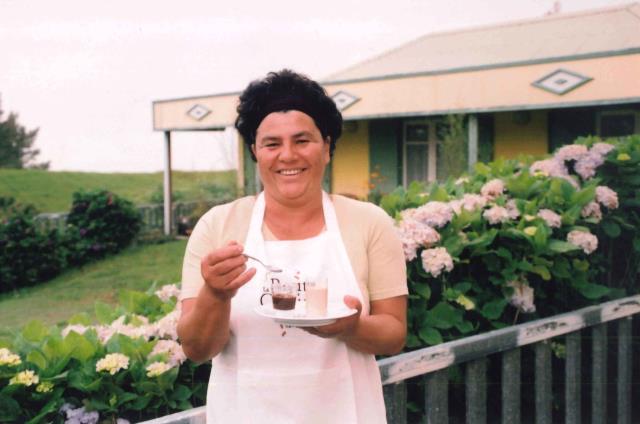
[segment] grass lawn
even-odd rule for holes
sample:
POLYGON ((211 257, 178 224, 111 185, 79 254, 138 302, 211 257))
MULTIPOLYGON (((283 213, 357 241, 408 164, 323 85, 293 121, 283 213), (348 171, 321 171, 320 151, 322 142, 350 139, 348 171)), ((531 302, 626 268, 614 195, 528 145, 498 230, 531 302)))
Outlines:
MULTIPOLYGON (((18 202, 32 204, 41 212, 68 212, 72 199, 72 193, 81 190, 106 189, 137 204, 151 203, 151 196, 162 192, 163 173, 105 173, 67 172, 32 170, 0 169, 0 196, 14 197, 18 202)), ((176 171, 172 173, 173 192, 183 196, 177 200, 210 200, 214 195, 210 189, 213 184, 220 187, 235 187, 236 170, 215 172, 184 172, 176 171)))
POLYGON ((17 292, 0 295, 0 338, 8 336, 11 330, 19 329, 30 320, 37 319, 51 325, 62 322, 79 312, 87 312, 92 313, 95 301, 99 300, 112 304, 116 304, 119 289, 147 290, 154 282, 159 286, 179 282, 186 240, 177 240, 161 244, 133 246, 114 256, 98 262, 87 265, 82 268, 68 271, 54 279, 41 285, 23 289, 17 292))

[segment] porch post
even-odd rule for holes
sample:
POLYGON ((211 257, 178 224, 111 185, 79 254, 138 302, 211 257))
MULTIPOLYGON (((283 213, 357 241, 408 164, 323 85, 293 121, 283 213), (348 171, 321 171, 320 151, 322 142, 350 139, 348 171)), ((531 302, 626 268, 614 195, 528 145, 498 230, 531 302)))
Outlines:
POLYGON ((477 115, 471 114, 468 121, 468 171, 472 172, 478 160, 478 146, 479 140, 478 122, 477 115))
POLYGON ((245 179, 244 168, 245 164, 244 162, 246 159, 244 155, 244 140, 240 137, 238 132, 234 126, 228 126, 227 129, 231 134, 233 144, 237 150, 237 176, 236 180, 237 192, 238 197, 243 195, 247 195, 249 193, 245 193, 245 179))
POLYGON ((165 156, 164 179, 164 235, 171 235, 172 229, 172 207, 171 196, 172 192, 171 177, 171 131, 164 131, 165 138, 165 146, 164 150, 165 156))

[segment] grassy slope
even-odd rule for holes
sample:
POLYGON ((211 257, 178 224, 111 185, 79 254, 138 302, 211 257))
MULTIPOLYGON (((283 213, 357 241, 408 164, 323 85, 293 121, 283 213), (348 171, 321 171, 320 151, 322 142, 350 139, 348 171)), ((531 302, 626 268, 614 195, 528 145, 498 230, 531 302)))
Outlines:
POLYGON ((39 319, 50 325, 64 321, 79 312, 92 312, 95 301, 99 300, 112 304, 117 304, 118 290, 123 289, 147 290, 154 282, 159 286, 179 281, 186 240, 178 240, 162 244, 134 246, 127 249, 117 255, 95 263, 90 264, 80 269, 71 270, 44 284, 0 296, 0 338, 8 335, 10 330, 18 329, 32 319, 39 319))
MULTIPOLYGON (((48 171, 0 169, 0 196, 8 196, 16 198, 17 202, 34 204, 40 212, 65 212, 69 210, 72 198, 72 193, 81 189, 107 189, 138 204, 149 203, 151 195, 161 187, 163 179, 162 173, 139 173, 135 174, 119 173, 52 172, 48 171)), ((184 200, 195 200, 206 199, 211 196, 201 187, 205 184, 216 184, 222 186, 235 186, 235 171, 209 172, 183 172, 177 171, 172 174, 173 192, 181 192, 185 195, 184 200)))

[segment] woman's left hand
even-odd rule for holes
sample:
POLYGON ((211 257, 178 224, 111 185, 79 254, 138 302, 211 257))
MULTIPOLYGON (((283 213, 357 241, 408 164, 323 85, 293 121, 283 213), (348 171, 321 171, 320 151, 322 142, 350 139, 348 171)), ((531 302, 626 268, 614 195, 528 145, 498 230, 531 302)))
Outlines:
POLYGON ((344 302, 347 307, 358 310, 355 314, 339 319, 335 322, 327 325, 315 327, 302 328, 309 333, 324 338, 337 338, 346 341, 355 333, 358 326, 362 309, 362 305, 359 299, 353 296, 346 295, 344 298, 344 302))

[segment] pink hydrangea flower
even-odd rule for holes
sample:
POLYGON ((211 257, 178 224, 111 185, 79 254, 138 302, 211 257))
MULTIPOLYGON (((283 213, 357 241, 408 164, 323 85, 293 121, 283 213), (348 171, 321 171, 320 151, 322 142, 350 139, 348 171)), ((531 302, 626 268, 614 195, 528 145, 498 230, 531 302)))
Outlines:
POLYGON ((505 204, 510 219, 514 220, 518 218, 520 216, 520 212, 517 205, 516 201, 513 199, 511 199, 507 201, 506 206, 505 204))
POLYGON ((557 228, 561 227, 561 216, 549 209, 542 209, 538 212, 538 216, 542 218, 550 228, 557 228))
POLYGON ((485 183, 481 189, 481 195, 489 200, 493 200, 499 196, 503 194, 505 187, 503 182, 499 179, 494 179, 486 183, 485 183))
POLYGON ((510 215, 506 208, 496 205, 487 210, 484 211, 483 216, 489 223, 493 225, 505 222, 510 220, 510 215))
POLYGON ((445 247, 437 247, 424 250, 421 255, 422 261, 422 265, 425 271, 429 273, 434 277, 437 277, 444 271, 450 272, 453 268, 453 261, 445 247))
POLYGON ((590 254, 597 249, 598 245, 598 240, 596 236, 588 232, 575 230, 568 233, 567 237, 567 241, 572 244, 579 247, 583 250, 585 254, 590 254))
POLYGON ((436 201, 430 201, 416 209, 409 215, 410 217, 433 228, 441 228, 450 222, 453 216, 453 211, 448 203, 436 201))
POLYGON ((617 209, 619 206, 618 196, 617 193, 608 187, 604 186, 598 186, 596 189, 596 201, 598 202, 610 210, 617 209))
POLYGON ((589 152, 587 146, 576 144, 571 145, 566 145, 557 150, 554 156, 557 160, 564 161, 568 161, 572 160, 577 161, 589 152))
POLYGON ((150 356, 166 353, 168 357, 169 365, 173 366, 180 365, 186 360, 186 356, 181 345, 173 340, 159 340, 155 345, 153 349, 150 354, 150 356))
POLYGON ((599 222, 602 218, 602 214, 600 206, 596 201, 592 201, 583 208, 580 215, 584 218, 593 218, 599 222))
POLYGON ((512 287, 514 291, 509 301, 511 305, 512 305, 524 313, 532 313, 536 311, 536 307, 534 301, 534 289, 528 285, 526 281, 522 282, 522 281, 515 280, 507 282, 507 286, 512 287))

